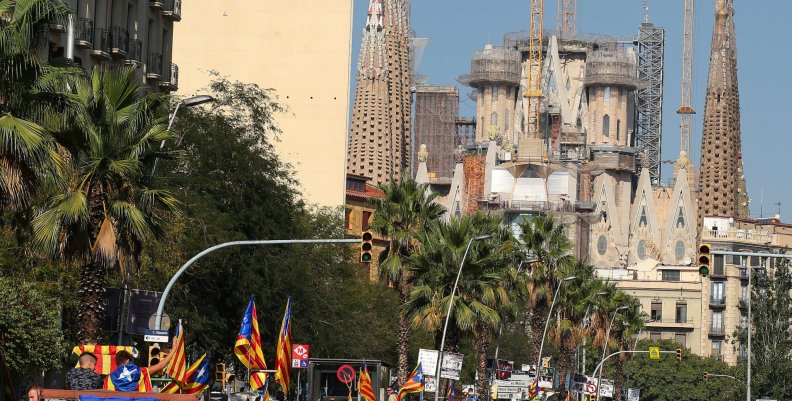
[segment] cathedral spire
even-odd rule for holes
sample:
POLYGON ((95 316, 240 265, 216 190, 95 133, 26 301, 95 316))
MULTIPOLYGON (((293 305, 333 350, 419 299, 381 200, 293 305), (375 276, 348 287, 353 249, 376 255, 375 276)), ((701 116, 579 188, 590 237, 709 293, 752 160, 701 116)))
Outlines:
POLYGON ((709 71, 704 113, 704 125, 701 150, 699 198, 699 227, 704 216, 748 217, 748 203, 741 155, 740 110, 737 71, 736 41, 733 18, 734 14, 733 0, 718 0, 716 5, 709 71))
POLYGON ((357 67, 357 80, 347 152, 347 173, 368 177, 374 185, 386 182, 392 177, 399 178, 407 168, 410 158, 410 143, 411 99, 410 88, 411 70, 409 43, 411 32, 409 26, 409 0, 370 0, 366 20, 357 67))

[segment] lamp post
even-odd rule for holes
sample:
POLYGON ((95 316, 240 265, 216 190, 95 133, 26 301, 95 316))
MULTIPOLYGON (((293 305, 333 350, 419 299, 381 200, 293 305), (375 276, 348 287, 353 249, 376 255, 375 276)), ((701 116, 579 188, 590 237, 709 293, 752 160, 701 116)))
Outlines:
MULTIPOLYGON (((611 329, 617 315, 620 310, 623 310, 629 307, 625 305, 621 305, 615 309, 607 331, 605 343, 603 349, 603 353, 600 364, 602 365, 604 363, 609 343, 609 338, 611 329)), ((597 395, 596 400, 599 401, 600 397, 600 388, 601 384, 602 368, 600 368, 598 377, 597 386, 597 395)))
POLYGON ((559 282, 555 292, 551 303, 551 307, 548 314, 546 321, 545 326, 540 345, 536 367, 536 388, 539 389, 539 380, 541 368, 541 361, 544 343, 547 332, 552 315, 552 312, 560 289, 564 282, 569 281, 576 279, 576 276, 570 276, 565 278, 564 278, 559 282))
MULTIPOLYGON (((214 101, 214 97, 207 95, 199 95, 183 99, 179 102, 177 104, 173 112, 170 117, 166 130, 169 132, 177 114, 181 106, 188 107, 196 106, 202 104, 214 101)), ((150 175, 151 175, 152 179, 156 170, 159 158, 156 158, 150 175)), ((159 149, 160 151, 164 148, 165 140, 163 140, 160 145, 159 149)))
POLYGON ((435 374, 436 374, 437 384, 435 390, 435 400, 439 400, 440 374, 442 364, 444 344, 449 320, 453 305, 453 301, 466 257, 473 242, 490 238, 493 236, 489 235, 481 235, 471 238, 469 241, 459 267, 455 281, 449 301, 449 304, 442 334, 437 366, 435 374))

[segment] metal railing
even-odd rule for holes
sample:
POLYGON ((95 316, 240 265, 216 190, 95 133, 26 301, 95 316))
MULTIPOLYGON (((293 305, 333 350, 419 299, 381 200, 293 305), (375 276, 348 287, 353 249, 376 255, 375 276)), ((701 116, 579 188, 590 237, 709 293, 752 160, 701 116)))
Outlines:
POLYGON ((109 54, 111 50, 111 36, 109 31, 105 29, 101 28, 97 28, 95 31, 96 35, 96 41, 94 44, 94 49, 109 54))
POLYGON ((724 335, 725 331, 724 326, 720 325, 721 326, 715 325, 711 325, 709 330, 709 334, 714 335, 724 335))
POLYGON ((143 62, 142 55, 143 44, 141 40, 133 39, 130 43, 127 59, 142 63, 143 62))
POLYGON ((125 28, 117 26, 113 26, 112 29, 111 40, 113 52, 118 51, 125 53, 127 53, 129 49, 129 36, 128 32, 125 28))
POLYGON ((167 83, 170 87, 174 88, 178 88, 179 72, 178 65, 174 63, 171 63, 163 79, 163 81, 167 83))
POLYGON ((79 18, 77 28, 75 31, 75 40, 77 44, 81 44, 87 46, 92 46, 94 39, 94 24, 93 20, 86 18, 79 18))
POLYGON ((745 242, 749 242, 765 244, 776 244, 776 235, 763 231, 743 229, 735 229, 718 229, 714 230, 710 229, 702 229, 702 239, 720 240, 725 241, 731 240, 745 242))
POLYGON ((181 16, 181 0, 165 0, 163 12, 164 15, 173 17, 178 20, 181 16))
POLYGON ((147 75, 153 75, 162 76, 162 55, 159 53, 149 53, 147 65, 147 75))
POLYGON ((726 300, 725 297, 710 297, 710 304, 713 305, 725 305, 726 300))

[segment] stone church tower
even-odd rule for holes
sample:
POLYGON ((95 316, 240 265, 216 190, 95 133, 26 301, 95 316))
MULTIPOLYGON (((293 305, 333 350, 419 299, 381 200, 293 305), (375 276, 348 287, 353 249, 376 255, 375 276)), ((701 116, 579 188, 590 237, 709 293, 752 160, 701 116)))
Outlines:
POLYGON ((748 203, 741 152, 740 111, 737 71, 737 63, 733 0, 718 0, 716 6, 715 21, 711 51, 711 56, 705 104, 700 166, 699 209, 698 217, 700 226, 704 216, 748 217, 748 203))
POLYGON ((370 0, 357 68, 358 73, 347 152, 347 173, 370 178, 372 184, 379 184, 387 181, 392 177, 400 178, 410 161, 411 70, 409 40, 410 36, 409 19, 409 0, 370 0))

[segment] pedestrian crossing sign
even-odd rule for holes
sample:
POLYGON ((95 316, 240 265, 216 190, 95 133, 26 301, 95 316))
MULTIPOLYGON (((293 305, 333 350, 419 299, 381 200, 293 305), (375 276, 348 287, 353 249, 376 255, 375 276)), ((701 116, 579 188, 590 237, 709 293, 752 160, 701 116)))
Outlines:
POLYGON ((654 359, 659 360, 660 358, 660 352, 659 347, 649 347, 649 351, 650 359, 654 359))

